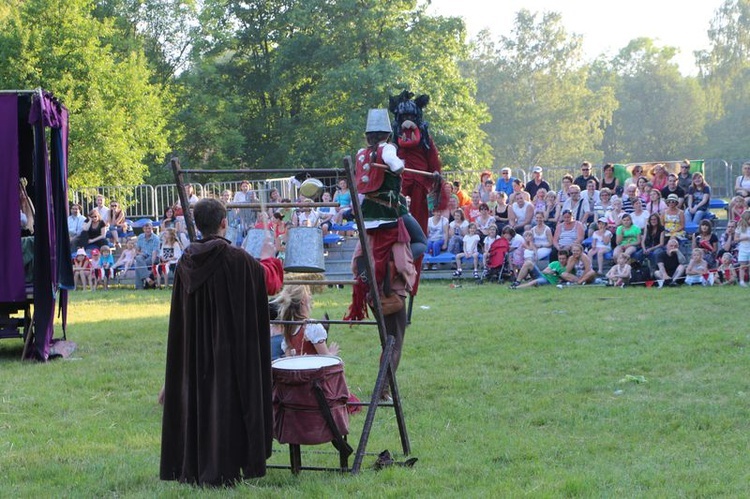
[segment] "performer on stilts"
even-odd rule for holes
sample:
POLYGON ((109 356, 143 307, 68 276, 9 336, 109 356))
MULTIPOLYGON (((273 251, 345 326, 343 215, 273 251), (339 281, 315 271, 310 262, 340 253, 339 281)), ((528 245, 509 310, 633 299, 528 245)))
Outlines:
MULTIPOLYGON (((442 195, 444 181, 440 178, 441 164, 438 151, 429 132, 428 122, 423 119, 423 109, 429 102, 429 95, 420 95, 413 101, 414 94, 406 90, 397 96, 390 96, 389 107, 394 116, 392 127, 398 150, 398 156, 403 160, 407 169, 433 173, 433 177, 406 171, 403 175, 401 193, 410 198, 410 212, 419 224, 423 232, 426 233, 431 208, 446 209, 449 196, 442 195), (428 202, 428 196, 433 203, 432 208, 428 202)), ((421 256, 414 259, 418 275, 412 294, 417 295, 422 260, 421 256)))
MULTIPOLYGON (((398 156, 395 146, 387 141, 392 133, 387 109, 371 109, 368 113, 365 133, 368 146, 357 151, 355 167, 355 180, 362 210, 368 243, 372 251, 375 273, 387 334, 396 337, 391 360, 392 371, 395 372, 399 364, 407 321, 404 301, 416 282, 417 273, 414 266, 410 240, 419 238, 419 234, 411 235, 408 225, 412 225, 412 231, 419 230, 418 224, 414 223, 407 211, 405 199, 401 194, 401 186, 404 163, 398 156)), ((352 262, 352 270, 357 281, 353 288, 352 303, 344 320, 363 320, 367 315, 367 304, 373 302, 368 298, 369 286, 365 279, 364 267, 362 259, 362 247, 357 245, 352 262)), ((390 399, 390 394, 387 387, 381 395, 383 399, 390 399)), ((421 239, 425 239, 422 232, 421 239)))

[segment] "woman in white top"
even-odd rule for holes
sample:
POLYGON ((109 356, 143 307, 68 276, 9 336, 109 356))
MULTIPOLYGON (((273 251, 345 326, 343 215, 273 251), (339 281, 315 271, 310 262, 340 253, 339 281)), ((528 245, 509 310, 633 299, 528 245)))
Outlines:
POLYGON ((552 249, 553 235, 551 230, 545 223, 545 215, 543 211, 537 211, 534 215, 536 224, 532 227, 533 239, 536 250, 537 260, 544 260, 548 258, 552 249))
POLYGON ((738 176, 735 183, 735 194, 741 196, 746 199, 750 196, 750 162, 745 162, 742 166, 742 175, 738 176))

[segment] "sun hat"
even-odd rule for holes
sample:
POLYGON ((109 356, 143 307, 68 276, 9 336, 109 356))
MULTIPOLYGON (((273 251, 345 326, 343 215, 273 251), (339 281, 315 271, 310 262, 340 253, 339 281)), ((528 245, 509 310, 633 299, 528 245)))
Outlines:
POLYGON ((79 247, 76 253, 76 257, 79 256, 86 256, 86 253, 84 249, 79 247))
POLYGON ((679 197, 677 194, 671 193, 673 194, 669 194, 667 198, 667 202, 673 201, 678 202, 679 202, 679 197))

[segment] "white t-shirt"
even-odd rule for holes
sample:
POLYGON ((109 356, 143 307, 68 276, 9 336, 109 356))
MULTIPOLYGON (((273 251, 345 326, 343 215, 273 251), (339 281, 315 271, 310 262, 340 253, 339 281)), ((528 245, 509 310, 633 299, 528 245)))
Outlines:
POLYGON ((477 252, 477 247, 481 237, 477 234, 472 235, 468 234, 463 237, 464 249, 463 253, 469 254, 473 254, 477 252))

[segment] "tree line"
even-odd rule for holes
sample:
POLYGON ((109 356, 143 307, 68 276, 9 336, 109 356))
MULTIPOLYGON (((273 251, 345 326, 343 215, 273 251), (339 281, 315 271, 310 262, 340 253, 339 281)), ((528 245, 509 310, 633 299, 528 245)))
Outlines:
POLYGON ((163 166, 171 155, 179 155, 183 166, 199 168, 296 168, 340 166, 342 157, 362 146, 366 109, 387 106, 388 97, 406 89, 431 95, 425 113, 446 169, 475 170, 498 166, 573 165, 584 159, 597 163, 707 157, 750 158, 750 57, 750 0, 728 0, 705 22, 711 46, 696 54, 697 76, 682 76, 674 59, 676 48, 657 46, 651 38, 634 39, 614 56, 583 61, 581 37, 565 31, 560 13, 518 11, 511 32, 497 36, 485 31, 469 41, 462 19, 427 14, 423 0, 255 0, 6 0, 0 9, 0 89, 43 88, 53 91, 71 111, 70 185, 74 186, 169 182, 171 175, 163 166))

